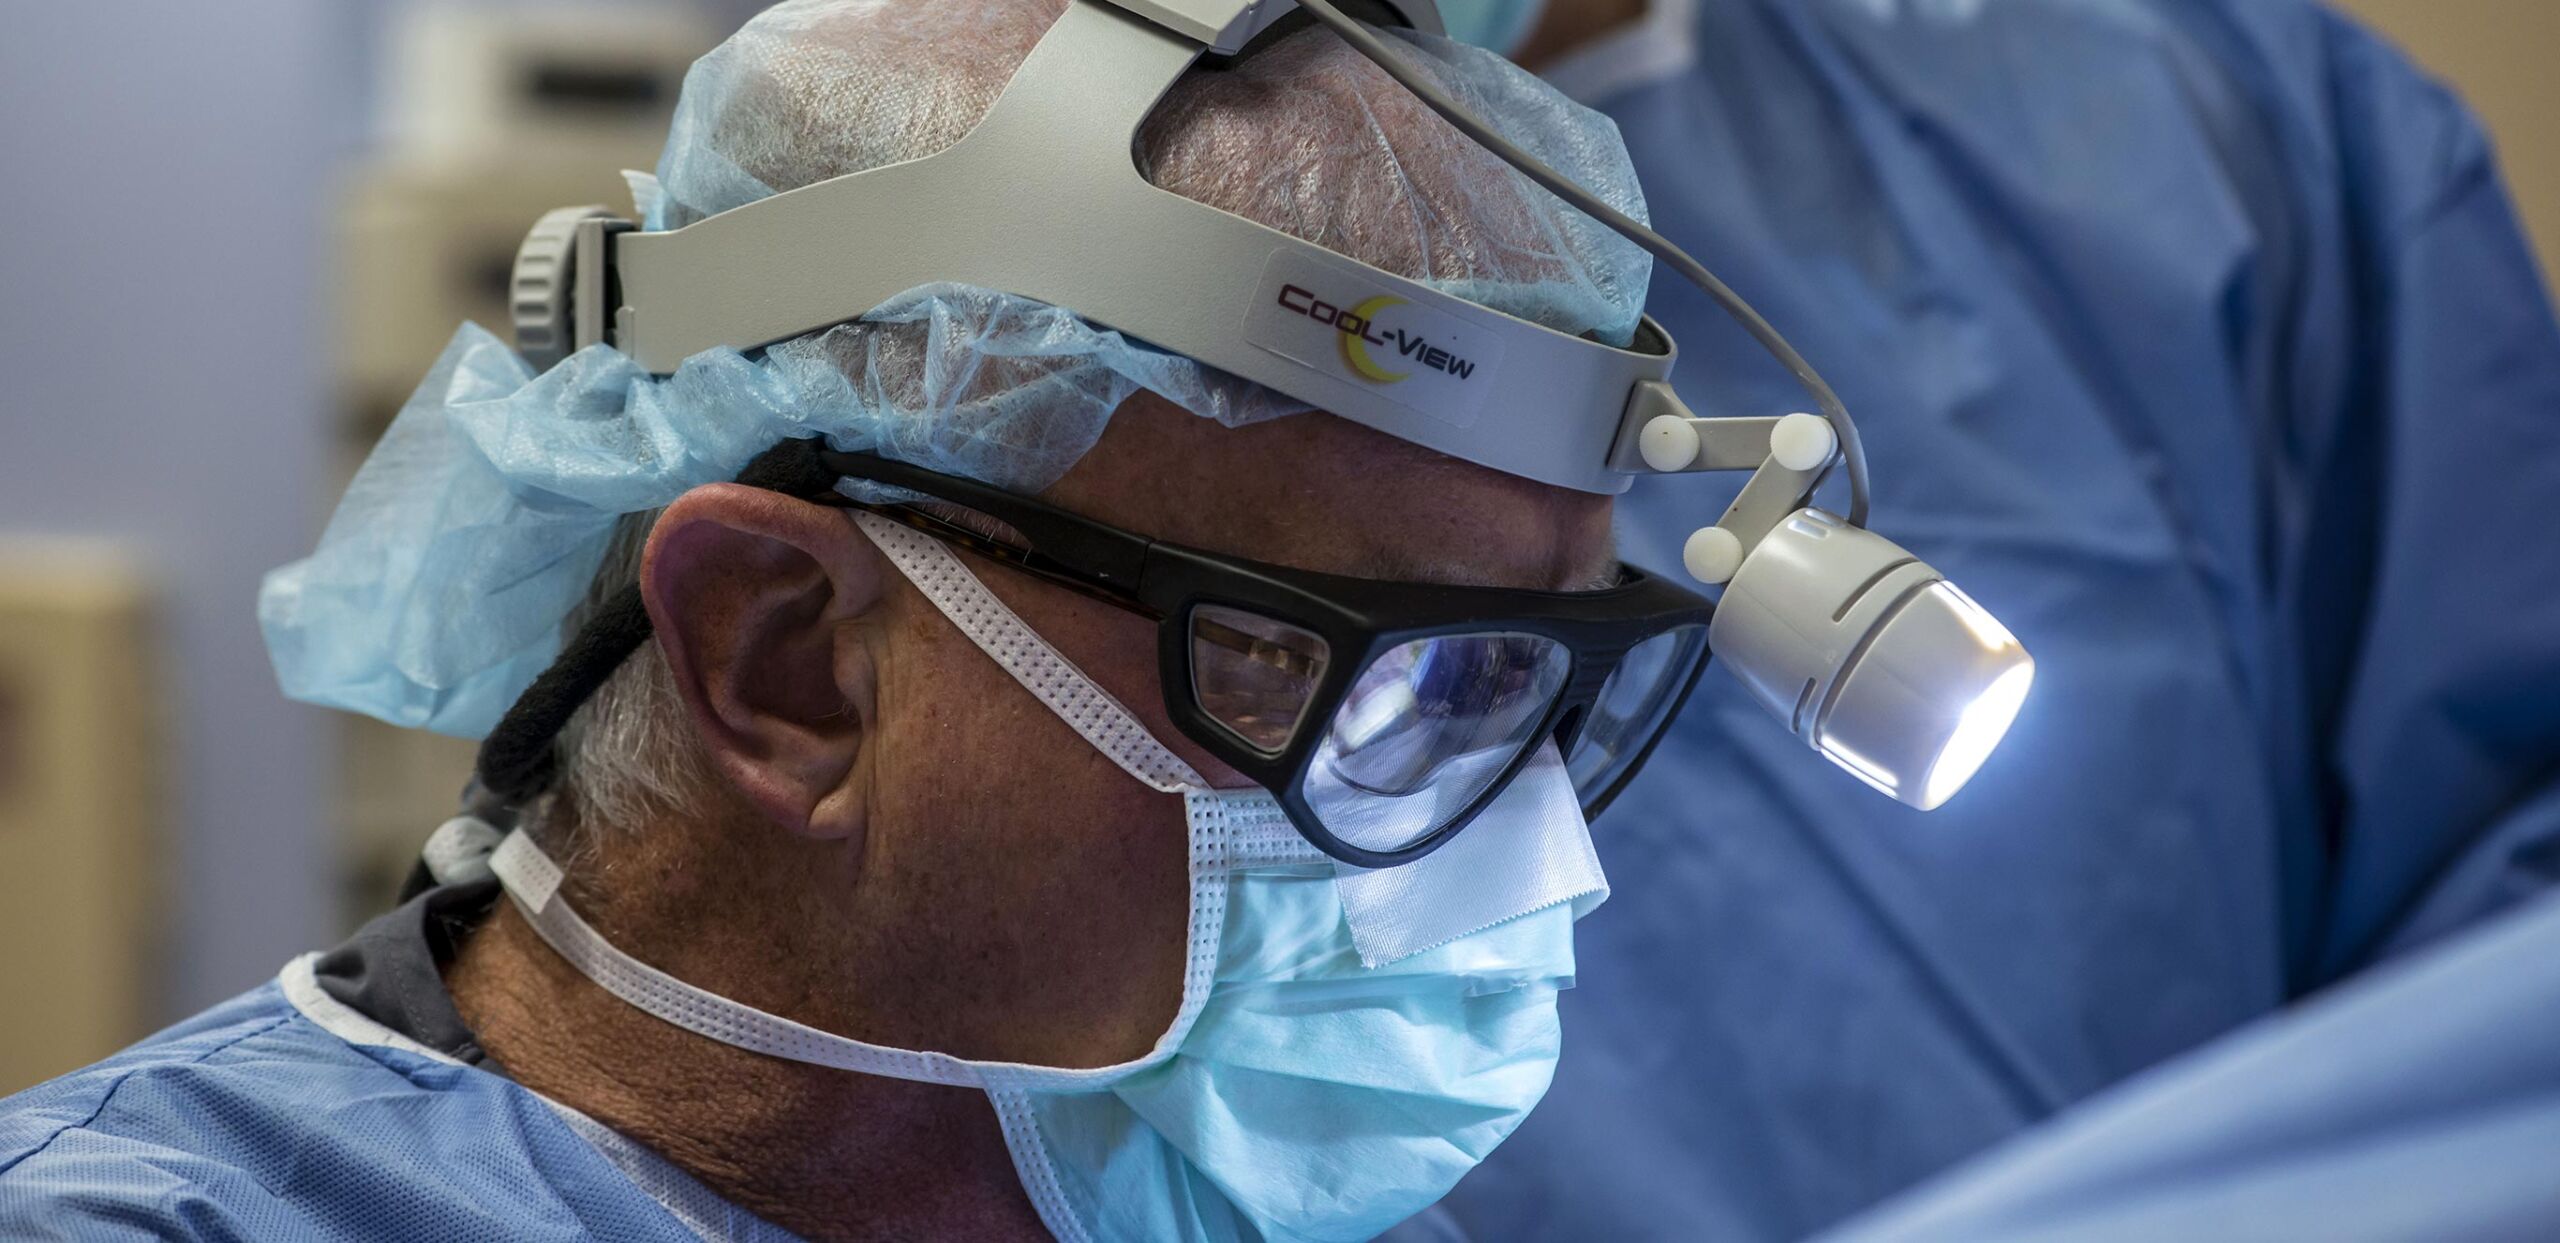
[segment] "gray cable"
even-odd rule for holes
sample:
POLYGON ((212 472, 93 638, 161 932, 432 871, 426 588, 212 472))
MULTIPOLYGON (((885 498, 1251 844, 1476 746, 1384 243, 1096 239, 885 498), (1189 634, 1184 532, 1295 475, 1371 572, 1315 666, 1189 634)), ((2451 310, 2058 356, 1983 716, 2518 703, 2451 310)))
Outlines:
POLYGON ((1795 377, 1836 431, 1851 493, 1847 521, 1854 526, 1865 527, 1869 509, 1868 469, 1861 439, 1844 404, 1814 368, 1752 306, 1685 251, 1640 222, 1626 216, 1491 129, 1361 23, 1343 14, 1330 0, 1297 0, 1298 4, 1465 135, 1567 203, 1641 247, 1699 287, 1795 377))

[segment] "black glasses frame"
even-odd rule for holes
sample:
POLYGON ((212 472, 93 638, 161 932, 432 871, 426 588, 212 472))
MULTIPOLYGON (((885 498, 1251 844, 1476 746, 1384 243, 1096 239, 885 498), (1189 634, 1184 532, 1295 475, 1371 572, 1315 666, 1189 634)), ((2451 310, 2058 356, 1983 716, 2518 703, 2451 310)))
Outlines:
MULTIPOLYGON (((1537 751, 1529 745, 1459 815, 1433 833, 1395 851, 1374 851, 1344 841, 1326 829, 1304 798, 1304 780, 1322 737, 1350 688, 1374 660, 1404 643, 1446 635, 1508 633, 1548 638, 1569 656, 1567 677, 1530 738, 1554 738, 1569 756, 1594 703, 1629 651, 1655 636, 1711 620, 1712 604, 1684 588, 1625 566, 1618 587, 1576 593, 1383 581, 1306 571, 1207 552, 1138 535, 989 485, 869 454, 821 451, 817 458, 836 475, 886 485, 980 513, 1020 533, 1028 547, 988 538, 917 505, 863 502, 834 493, 813 499, 880 514, 988 559, 1158 623, 1159 670, 1167 713, 1185 736, 1275 795, 1299 831, 1325 854, 1356 866, 1376 868, 1411 862, 1444 845, 1508 787, 1537 751), (1326 642, 1330 656, 1286 743, 1275 751, 1258 747, 1209 713, 1194 690, 1192 612, 1203 606, 1226 606, 1301 628, 1326 642)), ((1702 641, 1660 719, 1604 790, 1583 800, 1586 815, 1597 815, 1641 766, 1688 696, 1708 659, 1702 641)))

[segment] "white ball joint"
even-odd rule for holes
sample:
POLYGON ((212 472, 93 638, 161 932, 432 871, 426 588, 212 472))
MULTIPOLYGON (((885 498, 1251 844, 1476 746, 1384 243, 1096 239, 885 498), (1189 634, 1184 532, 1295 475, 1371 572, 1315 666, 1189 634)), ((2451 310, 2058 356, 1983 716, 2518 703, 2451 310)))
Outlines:
POLYGON ((1815 470, 1828 463, 1837 449, 1837 435, 1829 420, 1821 416, 1807 413, 1794 413, 1781 418, 1772 430, 1770 453, 1780 465, 1791 471, 1806 472, 1815 470))
POLYGON ((1678 415, 1667 414, 1654 417, 1643 427, 1639 437, 1640 456, 1648 468, 1663 473, 1683 472, 1696 460, 1701 448, 1700 435, 1689 420, 1678 415))
POLYGON ((1683 548, 1683 565, 1693 577, 1708 585, 1721 585, 1730 581, 1739 570, 1745 552, 1740 540, 1733 532, 1719 526, 1700 529, 1688 539, 1683 548))

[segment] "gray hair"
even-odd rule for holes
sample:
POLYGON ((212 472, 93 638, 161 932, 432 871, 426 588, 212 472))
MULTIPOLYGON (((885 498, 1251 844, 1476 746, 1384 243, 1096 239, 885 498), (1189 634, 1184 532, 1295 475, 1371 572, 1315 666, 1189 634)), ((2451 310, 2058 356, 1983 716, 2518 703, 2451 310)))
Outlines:
MULTIPOLYGON (((662 649, 654 640, 641 646, 573 716, 555 743, 559 773, 550 791, 528 807, 528 822, 547 849, 573 869, 603 848, 616 830, 631 831, 652 821, 698 809, 720 789, 692 726, 662 649)), ((662 511, 648 511, 621 518, 605 557, 579 608, 566 620, 566 633, 575 635, 617 595, 637 582, 647 541, 662 511)))

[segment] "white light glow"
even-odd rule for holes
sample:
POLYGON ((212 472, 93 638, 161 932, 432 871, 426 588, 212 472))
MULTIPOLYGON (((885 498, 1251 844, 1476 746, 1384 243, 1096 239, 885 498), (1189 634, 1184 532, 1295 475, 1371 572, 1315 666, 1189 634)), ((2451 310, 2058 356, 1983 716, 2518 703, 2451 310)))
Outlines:
POLYGON ((1933 811, 1964 787, 2002 741, 2025 702, 2033 681, 2033 662, 2024 662, 2002 673, 1962 714, 1957 725, 1929 771, 1918 808, 1933 811))
POLYGON ((1419 715, 1418 705, 1409 683, 1400 679, 1372 687, 1355 687, 1353 701, 1346 710, 1338 712, 1333 730, 1337 743, 1344 752, 1356 752, 1372 744, 1388 729, 1407 723, 1419 715))
POLYGON ((1882 765, 1852 748, 1825 736, 1817 744, 1819 751, 1836 764, 1876 790, 1890 797, 1899 797, 1899 780, 1882 765))
POLYGON ((1932 589, 1944 595, 1954 605, 1953 612, 1988 652, 2019 646, 2015 636, 1989 612, 1951 582, 1942 580, 1932 585, 1932 589))

